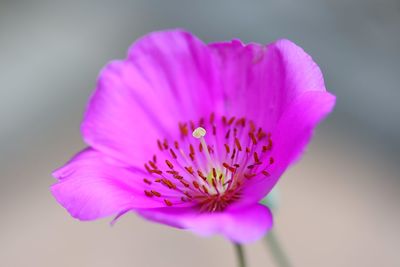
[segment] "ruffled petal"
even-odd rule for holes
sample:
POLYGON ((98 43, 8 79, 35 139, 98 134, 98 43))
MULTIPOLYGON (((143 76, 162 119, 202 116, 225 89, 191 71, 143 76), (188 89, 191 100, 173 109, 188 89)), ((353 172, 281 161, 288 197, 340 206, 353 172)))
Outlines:
POLYGON ((136 208, 153 208, 166 206, 160 201, 156 201, 152 198, 146 197, 143 190, 143 174, 138 170, 126 167, 101 153, 89 148, 80 153, 67 164, 53 173, 53 176, 60 180, 50 188, 53 195, 62 206, 74 217, 81 220, 91 220, 117 214, 124 211, 136 208))
POLYGON ((221 234, 233 242, 242 243, 246 243, 254 241, 262 237, 272 226, 273 220, 272 215, 268 208, 259 204, 254 204, 249 206, 233 209, 229 209, 223 212, 217 213, 198 213, 198 211, 187 209, 160 209, 140 211, 139 214, 148 219, 175 227, 189 230, 197 234, 204 236, 208 236, 216 234, 221 234))
POLYGON ((209 48, 195 37, 186 32, 176 30, 152 33, 135 42, 130 49, 126 60, 112 62, 104 68, 100 75, 96 90, 89 103, 83 123, 82 130, 86 143, 98 150, 132 165, 141 165, 151 157, 157 148, 157 139, 169 138, 178 136, 178 122, 184 122, 206 116, 222 107, 222 92, 217 90, 218 84, 216 65, 209 48))
POLYGON ((280 40, 266 46, 257 44, 252 44, 244 45, 239 40, 235 40, 227 43, 218 43, 210 45, 217 55, 221 73, 222 90, 224 91, 226 112, 229 116, 243 117, 244 116, 255 121, 257 125, 261 126, 265 129, 271 131, 276 125, 282 115, 294 99, 301 94, 307 91, 325 91, 325 88, 321 71, 309 55, 305 53, 302 49, 293 43, 287 40, 280 40))

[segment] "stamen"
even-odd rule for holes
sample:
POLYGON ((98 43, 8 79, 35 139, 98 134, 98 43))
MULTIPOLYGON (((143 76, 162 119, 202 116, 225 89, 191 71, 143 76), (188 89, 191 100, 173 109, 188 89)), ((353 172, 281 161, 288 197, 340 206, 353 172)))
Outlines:
POLYGON ((187 167, 183 167, 192 175, 194 174, 193 168, 190 166, 185 166, 187 167))
POLYGON ((224 144, 226 152, 228 155, 230 152, 230 147, 226 144, 224 144))
POLYGON ((235 138, 235 144, 239 151, 242 151, 242 148, 240 142, 238 138, 235 138))
POLYGON ((174 168, 173 164, 168 160, 165 161, 169 168, 172 169, 174 168))
POLYGON ((165 204, 168 206, 172 206, 173 205, 172 202, 167 199, 164 199, 165 204))
POLYGON ((272 141, 271 134, 259 127, 252 121, 245 118, 216 116, 213 112, 210 117, 194 118, 188 121, 178 123, 179 131, 179 139, 171 139, 161 138, 156 140, 159 152, 163 154, 162 159, 157 161, 157 154, 144 164, 144 168, 150 175, 142 179, 145 184, 144 195, 150 198, 160 198, 168 207, 183 204, 190 202, 201 212, 215 212, 222 211, 232 203, 241 198, 242 188, 251 179, 260 175, 264 180, 271 176, 268 170, 264 168, 259 170, 263 162, 273 164, 275 160, 272 156, 272 141), (197 143, 186 137, 191 129, 193 138, 200 139, 197 143), (208 130, 211 135, 207 137, 208 145, 205 138, 208 130))
POLYGON ((270 157, 269 162, 271 164, 275 163, 274 162, 274 158, 272 157, 270 157))
POLYGON ((163 147, 161 141, 159 140, 157 140, 157 144, 159 149, 161 150, 159 151, 163 151, 163 147))
POLYGON ((143 180, 146 184, 150 185, 153 183, 151 181, 145 178, 143 180))
POLYGON ((206 155, 207 161, 208 161, 211 166, 212 164, 212 160, 209 152, 208 147, 204 138, 205 134, 206 136, 206 131, 204 128, 200 127, 199 127, 195 129, 192 134, 194 138, 200 139, 200 142, 206 155))
POLYGON ((153 194, 152 195, 156 196, 157 197, 161 197, 161 194, 158 192, 154 190, 149 191, 153 194))
POLYGON ((258 144, 257 143, 257 141, 255 137, 253 132, 249 132, 249 136, 251 139, 254 145, 258 144))
POLYGON ((210 115, 210 124, 213 124, 215 116, 215 114, 213 111, 210 115))
POLYGON ((207 180, 206 176, 199 170, 197 172, 199 177, 201 177, 205 182, 207 180))
POLYGON ((173 158, 176 159, 177 159, 177 155, 176 154, 172 148, 170 148, 170 152, 173 158))
POLYGON ((263 172, 262 170, 262 174, 268 177, 270 176, 269 171, 268 173, 265 169, 263 172))

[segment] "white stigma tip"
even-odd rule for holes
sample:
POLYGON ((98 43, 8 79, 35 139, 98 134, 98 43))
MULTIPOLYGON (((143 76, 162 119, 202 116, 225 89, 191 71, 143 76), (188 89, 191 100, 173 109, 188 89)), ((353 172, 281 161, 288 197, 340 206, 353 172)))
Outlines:
POLYGON ((205 128, 199 127, 195 129, 192 134, 193 136, 194 137, 198 139, 204 137, 206 134, 206 130, 204 129, 205 128))

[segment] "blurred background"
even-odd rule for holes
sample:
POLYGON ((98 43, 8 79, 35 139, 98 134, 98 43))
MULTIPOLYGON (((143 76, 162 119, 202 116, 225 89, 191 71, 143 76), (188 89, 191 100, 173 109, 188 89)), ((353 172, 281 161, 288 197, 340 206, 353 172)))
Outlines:
MULTIPOLYGON (((186 232, 146 222, 133 214, 126 215, 113 227, 109 226, 109 219, 85 223, 73 220, 51 196, 48 187, 56 181, 49 174, 83 147, 79 130, 82 114, 100 69, 111 59, 123 58, 129 45, 137 38, 151 31, 177 27, 185 28, 208 42, 239 38, 246 42, 268 43, 282 37, 289 38, 304 48, 322 68, 328 89, 338 96, 336 110, 319 128, 302 161, 287 172, 279 183, 281 205, 275 216, 275 230, 295 266, 400 266, 399 250, 400 194, 399 160, 400 156, 400 87, 400 2, 396 0, 353 0, 199 1, 9 1, 0 2, 0 266, 99 266, 236 266, 232 245, 220 237, 203 239, 186 232)), ((246 247, 250 266, 275 266, 261 241, 246 247)))

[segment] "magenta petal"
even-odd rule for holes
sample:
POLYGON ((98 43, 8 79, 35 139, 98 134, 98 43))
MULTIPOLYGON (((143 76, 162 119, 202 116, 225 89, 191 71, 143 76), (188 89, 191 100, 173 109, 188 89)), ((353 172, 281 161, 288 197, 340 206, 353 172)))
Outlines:
POLYGON ((305 53, 302 49, 293 43, 287 40, 280 40, 269 45, 265 46, 257 44, 252 44, 244 45, 239 41, 235 40, 231 42, 211 44, 211 46, 216 52, 218 56, 222 80, 222 89, 226 97, 225 101, 227 115, 240 117, 244 116, 255 121, 257 125, 263 126, 266 130, 272 130, 276 125, 280 117, 294 98, 307 91, 325 91, 325 88, 321 71, 309 55, 305 53))
POLYGON ((274 159, 274 163, 269 168, 271 176, 246 187, 244 193, 247 197, 247 201, 252 201, 263 198, 272 188, 276 183, 279 178, 290 164, 294 162, 301 154, 312 137, 313 131, 317 124, 331 112, 335 104, 335 96, 327 92, 319 91, 308 91, 296 98, 290 106, 284 113, 280 119, 276 128, 272 135, 275 141, 272 155, 274 159))
POLYGON ((208 116, 213 111, 217 111, 222 105, 222 92, 218 90, 216 66, 209 48, 195 37, 188 33, 179 30, 150 33, 133 44, 129 51, 128 59, 111 63, 104 68, 100 75, 97 88, 88 106, 82 127, 82 131, 86 142, 92 147, 109 155, 136 166, 148 160, 157 149, 156 140, 177 136, 178 122, 185 122, 204 116, 208 116))
POLYGON ((204 236, 208 236, 216 234, 221 234, 232 241, 240 243, 245 243, 254 241, 262 237, 272 226, 273 221, 271 213, 267 207, 259 204, 254 204, 249 206, 233 209, 229 209, 223 212, 211 213, 199 213, 198 211, 186 209, 160 209, 140 211, 141 215, 150 220, 163 223, 172 226, 189 230, 197 234, 204 236))
POLYGON ((90 149, 86 149, 80 153, 65 166, 55 171, 53 175, 60 180, 51 187, 51 192, 57 200, 72 216, 81 220, 91 220, 116 214, 129 209, 138 208, 147 208, 165 206, 160 202, 156 202, 144 195, 142 187, 142 178, 143 174, 137 170, 129 169, 94 150, 90 149))

